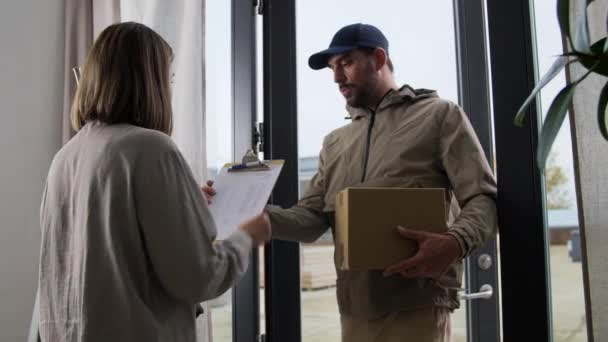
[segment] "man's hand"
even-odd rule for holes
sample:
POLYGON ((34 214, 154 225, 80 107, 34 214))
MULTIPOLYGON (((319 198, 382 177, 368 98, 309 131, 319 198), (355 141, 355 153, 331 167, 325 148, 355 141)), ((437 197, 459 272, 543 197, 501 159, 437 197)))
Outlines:
POLYGON ((216 194, 216 192, 214 188, 213 187, 214 182, 212 180, 208 180, 210 181, 207 181, 206 185, 202 186, 201 189, 204 195, 207 200, 207 203, 209 204, 211 203, 213 198, 216 194))
POLYGON ((238 227, 250 235, 255 246, 261 245, 270 240, 271 236, 271 225, 269 217, 267 213, 264 212, 259 214, 254 217, 243 222, 238 227))
POLYGON ((407 229, 399 226, 398 231, 406 239, 414 240, 418 246, 418 251, 414 256, 386 268, 384 272, 384 276, 390 276, 396 274, 400 274, 404 277, 411 278, 428 278, 437 280, 448 270, 449 266, 457 260, 461 254, 461 250, 458 242, 455 237, 448 234, 443 234, 407 229))

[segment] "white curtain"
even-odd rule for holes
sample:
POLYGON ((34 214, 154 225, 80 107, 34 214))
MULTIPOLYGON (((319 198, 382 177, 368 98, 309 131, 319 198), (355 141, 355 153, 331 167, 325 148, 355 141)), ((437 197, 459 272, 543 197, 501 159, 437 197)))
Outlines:
MULTIPOLYGON (((156 31, 172 46, 174 54, 173 69, 175 75, 173 89, 173 99, 174 123, 173 138, 188 162, 199 184, 207 178, 206 153, 205 118, 204 29, 204 0, 122 0, 120 7, 121 22, 132 21, 144 24, 156 31)), ((199 342, 208 342, 212 341, 210 305, 203 303, 205 313, 197 318, 197 333, 199 342)))
POLYGON ((173 89, 174 130, 173 135, 174 140, 189 163, 198 181, 206 180, 206 153, 204 97, 204 0, 121 0, 121 22, 133 21, 145 24, 165 38, 172 47, 174 52, 173 66, 175 74, 173 89))

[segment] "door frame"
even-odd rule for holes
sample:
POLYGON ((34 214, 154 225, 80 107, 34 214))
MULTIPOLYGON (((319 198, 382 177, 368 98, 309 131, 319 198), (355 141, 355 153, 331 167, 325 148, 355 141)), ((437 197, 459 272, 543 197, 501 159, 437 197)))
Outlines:
MULTIPOLYGON (((459 101, 461 106, 467 114, 481 144, 490 165, 494 165, 494 151, 492 131, 492 114, 490 102, 491 95, 490 90, 486 39, 485 0, 454 0, 455 32, 458 79, 459 101)), ((466 301, 467 313, 467 341, 472 342, 500 341, 500 312, 499 308, 500 298, 498 271, 497 240, 492 238, 480 249, 465 259, 465 287, 467 292, 478 292, 483 284, 490 284, 494 289, 492 297, 488 299, 479 299, 466 301), (488 269, 482 270, 478 264, 478 259, 483 255, 490 256, 492 263, 488 269)))
POLYGON ((502 321, 504 341, 551 341, 551 321, 550 292, 547 247, 544 187, 543 175, 536 165, 536 150, 539 128, 538 106, 530 106, 523 127, 516 127, 513 122, 515 113, 534 87, 537 79, 535 62, 532 7, 529 0, 487 0, 487 10, 491 65, 498 182, 498 202, 501 262, 502 321))
MULTIPOLYGON (((273 193, 273 203, 288 207, 297 202, 298 180, 297 153, 296 51, 295 0, 264 0, 264 117, 266 137, 265 154, 273 158, 286 159, 287 164, 273 193)), ((493 165, 492 125, 490 106, 490 91, 486 51, 485 20, 484 1, 454 0, 457 61, 460 100, 478 135, 490 164, 493 165)), ((301 341, 301 333, 299 247, 297 243, 281 241, 272 241, 265 251, 266 287, 266 341, 301 341)), ((494 295, 490 300, 479 300, 466 304, 470 307, 468 320, 469 342, 500 340, 500 321, 497 261, 497 242, 493 239, 475 255, 467 260, 466 264, 471 274, 466 281, 467 287, 476 293, 482 284, 489 283, 495 288, 494 295), (478 253, 489 253, 494 261, 489 271, 479 271, 476 262, 478 253), (484 325, 479 322, 483 317, 484 325)))
MULTIPOLYGON (((252 148, 253 127, 256 117, 256 6, 252 0, 231 0, 231 19, 232 53, 231 63, 232 69, 232 92, 233 144, 233 156, 238 161, 248 149, 252 148)), ((242 278, 233 289, 232 296, 232 334, 234 342, 249 342, 258 340, 260 316, 259 293, 259 279, 258 248, 254 247, 251 252, 248 269, 242 278)))
MULTIPOLYGON (((265 134, 264 155, 271 159, 285 159, 285 164, 272 194, 271 203, 289 208, 298 201, 297 101, 296 80, 296 49, 295 0, 263 0, 263 41, 264 97, 264 130, 265 134)), ((300 262, 300 248, 297 242, 273 240, 265 248, 265 269, 266 341, 275 342, 301 342, 300 262)))

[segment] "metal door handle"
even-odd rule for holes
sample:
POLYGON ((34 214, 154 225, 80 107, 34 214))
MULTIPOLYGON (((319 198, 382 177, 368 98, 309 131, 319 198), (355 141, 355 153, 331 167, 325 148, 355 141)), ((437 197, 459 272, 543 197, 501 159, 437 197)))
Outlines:
POLYGON ((493 295, 493 287, 489 284, 485 284, 480 287, 479 292, 473 293, 471 293, 459 294, 459 299, 462 300, 485 299, 490 299, 493 295))

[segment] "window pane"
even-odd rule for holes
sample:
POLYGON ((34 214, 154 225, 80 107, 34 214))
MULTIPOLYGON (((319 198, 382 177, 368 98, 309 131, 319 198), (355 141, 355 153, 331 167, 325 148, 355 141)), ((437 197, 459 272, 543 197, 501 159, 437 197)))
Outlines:
MULTIPOLYGON (((226 163, 234 160, 233 151, 232 93, 231 62, 232 58, 231 47, 231 1, 207 1, 205 17, 205 103, 207 168, 208 178, 213 180, 219 169, 226 163)), ((232 342, 232 289, 218 298, 210 302, 212 327, 213 342, 232 342)))
MULTIPOLYGON (((566 118, 550 154, 545 171, 547 223, 547 239, 549 243, 550 274, 553 336, 553 341, 587 341, 583 283, 580 242, 578 232, 578 221, 570 128, 569 122, 566 118)), ((535 0, 534 5, 538 74, 542 76, 549 68, 557 56, 563 52, 562 40, 555 11, 555 2, 535 0)), ((541 112, 544 117, 553 99, 565 85, 565 76, 563 72, 541 91, 541 112)))
POLYGON ((207 163, 209 170, 209 175, 213 176, 227 162, 233 161, 233 145, 232 98, 232 80, 230 76, 232 72, 230 61, 232 60, 231 37, 231 6, 229 1, 206 1, 205 42, 205 104, 207 147, 207 163))

